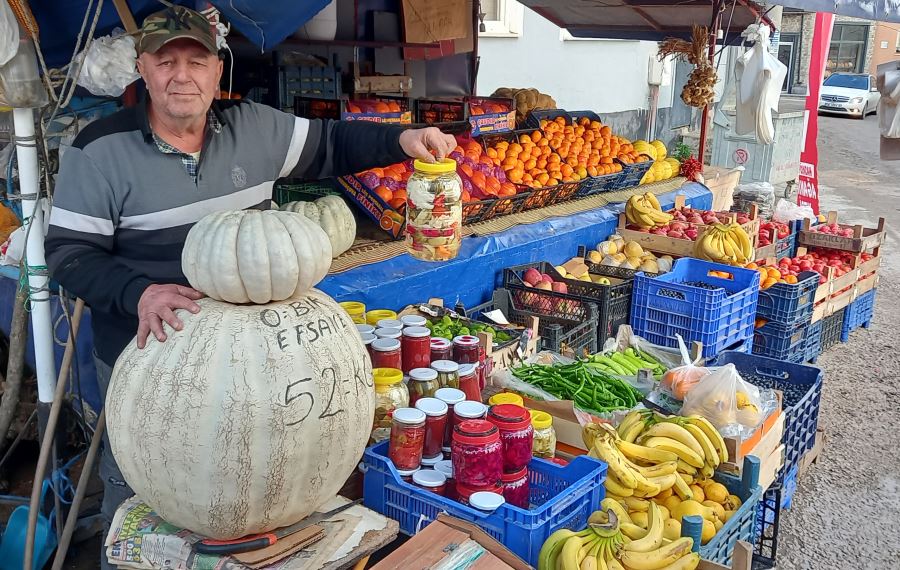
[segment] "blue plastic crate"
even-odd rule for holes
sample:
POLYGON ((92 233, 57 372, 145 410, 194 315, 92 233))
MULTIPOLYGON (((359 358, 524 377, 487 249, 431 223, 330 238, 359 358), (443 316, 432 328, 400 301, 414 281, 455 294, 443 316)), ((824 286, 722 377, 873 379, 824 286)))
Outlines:
POLYGON ((850 333, 860 327, 869 328, 872 317, 874 313, 874 304, 877 289, 873 289, 861 295, 845 309, 845 315, 841 333, 841 342, 848 342, 850 333))
POLYGON ((782 441, 785 446, 785 455, 784 466, 776 483, 782 484, 787 473, 798 464, 803 454, 814 445, 819 416, 823 374, 819 368, 776 360, 771 358, 728 351, 719 355, 710 365, 721 366, 729 363, 733 364, 744 380, 759 387, 777 389, 783 391, 783 412, 785 416, 784 436, 782 441))
POLYGON ((523 127, 529 129, 541 129, 541 120, 553 120, 559 117, 564 117, 567 125, 572 125, 572 117, 564 109, 542 109, 530 111, 527 115, 524 122, 523 127))
POLYGON ((385 441, 372 446, 365 451, 363 459, 364 476, 363 497, 365 506, 399 522, 400 530, 407 535, 412 535, 435 519, 440 511, 475 524, 530 564, 536 566, 540 548, 552 532, 562 528, 580 530, 586 527, 588 518, 605 496, 606 463, 587 456, 576 457, 565 467, 534 457, 529 464, 530 497, 532 508, 528 510, 505 504, 492 513, 482 512, 405 482, 400 477, 387 455, 389 441, 385 441))
POLYGON ((756 555, 774 563, 776 559, 780 521, 780 516, 783 493, 780 487, 772 487, 764 492, 756 508, 757 509, 754 532, 754 551, 756 555))
POLYGON ((797 488, 797 479, 799 467, 798 463, 789 470, 785 472, 782 478, 781 487, 782 491, 781 504, 781 509, 789 509, 792 505, 792 500, 797 488))
POLYGON ((733 344, 752 337, 759 290, 759 272, 691 258, 683 258, 676 261, 671 272, 651 278, 640 272, 636 274, 632 305, 631 324, 635 333, 653 344, 675 348, 677 344, 675 333, 680 334, 686 342, 698 341, 703 343, 703 356, 709 359, 733 344), (725 278, 709 275, 713 271, 728 272, 733 278, 725 278), (710 289, 688 283, 701 283, 714 288, 710 289))
POLYGON ((758 503, 762 495, 762 489, 758 484, 760 461, 754 456, 747 456, 744 460, 741 479, 718 471, 714 475, 714 479, 725 485, 727 489, 741 499, 742 505, 706 545, 701 545, 702 520, 698 517, 684 517, 682 521, 682 536, 691 536, 694 540, 694 550, 699 552, 702 559, 712 561, 730 567, 734 545, 739 540, 753 543, 758 503))
POLYGON ((807 313, 804 321, 791 325, 786 325, 776 322, 769 322, 763 326, 754 330, 752 353, 780 360, 799 363, 804 361, 806 350, 806 343, 807 333, 812 315, 807 313))
POLYGON ((605 175, 585 178, 581 183, 577 196, 579 198, 587 197, 601 193, 614 191, 620 188, 624 175, 624 171, 605 175))
POLYGON ((813 313, 815 292, 819 282, 819 273, 807 271, 799 275, 797 284, 778 283, 760 292, 758 301, 757 316, 766 320, 787 325, 792 325, 808 320, 813 313))
POLYGON ((623 167, 621 179, 619 180, 615 190, 619 190, 633 187, 637 187, 644 176, 654 163, 652 159, 644 162, 628 164, 617 160, 623 167))
POLYGON ((820 344, 820 353, 824 352, 839 342, 841 342, 843 324, 847 308, 843 308, 829 316, 822 319, 822 328, 820 344))
POLYGON ((811 323, 807 330, 805 341, 804 354, 804 362, 815 362, 818 356, 821 352, 821 344, 823 320, 820 320, 814 323, 811 323))

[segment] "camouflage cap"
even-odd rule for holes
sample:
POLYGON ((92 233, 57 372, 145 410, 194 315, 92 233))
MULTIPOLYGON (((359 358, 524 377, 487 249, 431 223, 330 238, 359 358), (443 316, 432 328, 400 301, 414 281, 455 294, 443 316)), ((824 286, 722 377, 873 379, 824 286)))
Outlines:
POLYGON ((136 47, 138 54, 147 53, 154 53, 164 45, 176 39, 187 38, 192 39, 198 42, 215 55, 218 51, 216 47, 216 32, 210 21, 198 12, 181 6, 173 6, 147 16, 140 31, 136 47))

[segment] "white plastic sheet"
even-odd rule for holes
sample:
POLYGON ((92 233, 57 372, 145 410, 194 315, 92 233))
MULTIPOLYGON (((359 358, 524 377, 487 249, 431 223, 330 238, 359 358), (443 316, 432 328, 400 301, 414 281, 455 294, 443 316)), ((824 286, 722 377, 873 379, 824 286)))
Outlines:
POLYGON ((878 107, 878 113, 881 135, 886 138, 900 138, 900 64, 893 62, 891 64, 884 64, 878 68, 879 79, 878 83, 881 96, 878 107))
POLYGON ((20 37, 18 23, 13 12, 6 0, 0 0, 0 66, 4 65, 11 60, 17 51, 20 37))
POLYGON ((740 57, 735 67, 737 97, 735 130, 737 134, 743 135, 754 133, 759 143, 770 144, 775 140, 774 123, 772 114, 777 111, 782 85, 787 72, 786 66, 768 52, 769 28, 764 25, 752 25, 742 34, 755 44, 740 57))
POLYGON ((93 94, 98 96, 115 97, 122 95, 126 87, 140 76, 136 71, 136 55, 134 38, 128 35, 123 34, 117 29, 120 35, 111 35, 95 39, 90 45, 87 50, 78 56, 84 59, 77 84, 87 89, 93 94))

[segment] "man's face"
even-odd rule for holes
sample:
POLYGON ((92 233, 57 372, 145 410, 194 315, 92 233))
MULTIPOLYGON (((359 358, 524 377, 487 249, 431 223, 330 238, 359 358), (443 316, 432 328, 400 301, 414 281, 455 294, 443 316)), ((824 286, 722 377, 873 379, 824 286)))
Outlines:
POLYGON ((174 119, 182 120, 198 118, 206 114, 218 90, 223 67, 221 60, 197 42, 190 39, 179 39, 166 44, 155 53, 144 53, 138 58, 137 67, 145 82, 150 95, 154 111, 174 119))

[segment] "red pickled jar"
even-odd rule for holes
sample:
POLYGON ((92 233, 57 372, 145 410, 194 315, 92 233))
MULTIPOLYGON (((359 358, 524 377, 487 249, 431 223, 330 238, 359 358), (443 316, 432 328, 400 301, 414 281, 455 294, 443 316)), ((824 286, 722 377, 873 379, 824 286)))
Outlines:
POLYGON ((461 483, 457 483, 455 487, 456 493, 456 500, 463 505, 468 505, 470 496, 477 492, 491 492, 503 495, 503 484, 498 482, 497 484, 481 487, 474 487, 465 485, 461 483))
POLYGON ((399 318, 404 328, 415 327, 425 327, 427 323, 427 319, 425 317, 418 315, 406 315, 399 318))
POLYGON ((446 339, 438 337, 434 337, 430 339, 431 360, 432 362, 442 360, 451 360, 453 354, 452 343, 446 339))
POLYGON ((416 469, 420 466, 424 447, 426 414, 415 408, 399 408, 393 411, 388 456, 398 470, 407 471, 416 469))
POLYGON ((399 341, 395 339, 381 338, 373 341, 370 346, 372 351, 372 362, 373 368, 391 368, 402 369, 401 345, 399 341))
POLYGON ((453 338, 453 360, 459 364, 479 364, 479 341, 477 337, 469 335, 463 335, 453 338))
POLYGON ((441 388, 436 391, 434 396, 445 403, 448 407, 447 419, 442 447, 442 451, 448 455, 451 451, 452 429, 456 423, 454 410, 456 405, 465 401, 465 395, 461 390, 450 388, 441 388))
POLYGON ((481 420, 487 418, 488 407, 480 402, 467 400, 457 404, 454 408, 453 429, 464 421, 469 420, 481 420))
POLYGON ((431 362, 430 339, 430 330, 424 327, 409 327, 403 329, 401 342, 402 348, 402 360, 403 366, 402 370, 406 373, 415 368, 428 368, 431 362))
POLYGON ((423 458, 427 458, 432 459, 436 457, 442 457, 442 450, 444 434, 446 429, 448 408, 447 404, 436 398, 427 397, 419 399, 415 404, 415 407, 425 413, 425 439, 423 447, 423 458))
POLYGON ((404 325, 403 325, 402 321, 395 319, 380 319, 374 324, 378 328, 402 329, 404 325))
POLYGON ((444 496, 455 501, 457 499, 456 484, 453 474, 452 461, 448 459, 439 461, 434 466, 434 470, 442 473, 446 479, 446 483, 444 496))
POLYGON ((498 428, 490 422, 483 420, 465 420, 454 428, 451 456, 454 474, 457 484, 472 487, 484 487, 496 485, 501 479, 503 468, 503 449, 498 428))
POLYGON ((466 395, 466 400, 476 401, 480 402, 482 400, 480 384, 478 376, 476 364, 464 364, 459 367, 459 389, 463 391, 466 395))
POLYGON ((373 355, 372 344, 376 339, 375 335, 371 333, 361 333, 361 336, 363 343, 370 358, 370 361, 374 359, 373 355))
POLYGON ((434 470, 420 470, 413 474, 412 479, 413 484, 430 492, 443 496, 446 490, 446 479, 445 475, 438 471, 434 470))
POLYGON ((378 338, 383 338, 400 339, 402 335, 402 330, 398 328, 378 328, 374 331, 374 335, 378 338))
POLYGON ((501 441, 503 445, 504 467, 504 472, 517 472, 526 467, 532 458, 533 436, 534 432, 529 411, 515 404, 502 404, 491 407, 486 419, 498 427, 501 441))
POLYGON ((524 509, 528 509, 530 505, 530 490, 527 467, 515 472, 504 472, 502 476, 503 495, 507 503, 524 509))

